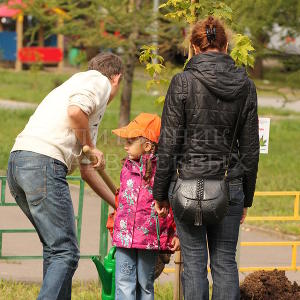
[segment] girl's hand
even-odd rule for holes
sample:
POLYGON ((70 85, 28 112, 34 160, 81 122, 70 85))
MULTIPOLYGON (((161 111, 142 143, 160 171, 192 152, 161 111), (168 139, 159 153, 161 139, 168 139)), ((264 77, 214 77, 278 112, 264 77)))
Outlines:
POLYGON ((157 213, 159 217, 165 217, 167 216, 169 211, 169 207, 170 205, 168 201, 164 201, 160 202, 155 200, 155 208, 157 213))
POLYGON ((171 251, 176 251, 180 250, 180 242, 178 237, 173 237, 172 241, 171 242, 171 243, 173 247, 172 246, 171 251))
POLYGON ((248 209, 246 206, 243 210, 242 216, 241 217, 240 224, 244 224, 242 223, 244 222, 247 215, 247 211, 248 209))

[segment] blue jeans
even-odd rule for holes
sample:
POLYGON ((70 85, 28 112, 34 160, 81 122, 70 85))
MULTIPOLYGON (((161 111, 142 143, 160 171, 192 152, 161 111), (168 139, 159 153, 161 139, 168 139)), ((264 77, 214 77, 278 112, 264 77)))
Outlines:
POLYGON ((158 252, 149 250, 137 249, 117 248, 115 257, 116 261, 115 280, 116 287, 115 300, 154 300, 154 280, 155 266, 158 252))
POLYGON ((74 212, 68 184, 66 180, 67 168, 62 162, 46 156, 32 152, 24 151, 15 151, 11 153, 8 164, 7 177, 8 182, 11 193, 19 206, 31 222, 35 228, 43 245, 43 283, 37 300, 66 300, 71 299, 72 278, 78 264, 79 256, 79 250, 76 236, 74 212))
MULTIPOLYGON (((230 190, 230 204, 228 213, 220 223, 214 225, 200 226, 188 225, 182 222, 175 217, 175 221, 180 241, 184 264, 184 270, 182 276, 182 280, 185 300, 209 300, 209 283, 207 277, 208 249, 209 249, 210 264, 213 282, 213 291, 212 300, 240 300, 239 277, 235 258, 239 232, 240 220, 242 215, 244 204, 244 199, 243 186, 241 180, 237 179, 230 182, 229 186, 230 190)), ((172 201, 177 201, 175 197, 172 201)))

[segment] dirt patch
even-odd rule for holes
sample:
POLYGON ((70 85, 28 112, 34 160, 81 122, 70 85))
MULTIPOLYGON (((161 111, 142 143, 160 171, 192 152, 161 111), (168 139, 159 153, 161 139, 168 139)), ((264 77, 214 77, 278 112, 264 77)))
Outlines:
POLYGON ((285 271, 280 271, 276 270, 270 271, 259 271, 252 273, 246 277, 240 287, 241 293, 241 300, 300 300, 300 286, 296 282, 292 283, 289 281, 285 274, 285 271))

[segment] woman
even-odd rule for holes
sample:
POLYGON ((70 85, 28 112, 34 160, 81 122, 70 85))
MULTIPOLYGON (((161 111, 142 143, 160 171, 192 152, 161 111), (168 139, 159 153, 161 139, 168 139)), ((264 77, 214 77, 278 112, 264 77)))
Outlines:
POLYGON ((238 272, 235 257, 240 224, 244 221, 248 209, 252 204, 255 188, 259 156, 258 119, 257 112, 257 98, 255 85, 248 77, 244 68, 238 68, 227 53, 228 41, 223 25, 216 19, 210 16, 205 20, 196 24, 192 31, 191 42, 195 54, 188 63, 183 72, 174 76, 171 83, 167 94, 162 117, 162 127, 158 150, 158 164, 153 191, 157 211, 160 216, 166 215, 169 205, 168 197, 172 206, 178 199, 171 180, 177 170, 180 180, 200 179, 221 179, 224 175, 229 158, 232 141, 233 147, 228 173, 230 198, 228 211, 226 215, 220 222, 210 225, 197 226, 182 220, 180 215, 174 211, 176 225, 181 245, 184 263, 183 282, 185 300, 200 299, 209 300, 209 286, 207 275, 208 249, 213 282, 213 299, 228 300, 240 299, 238 272), (234 141, 234 133, 238 118, 237 133, 234 141))

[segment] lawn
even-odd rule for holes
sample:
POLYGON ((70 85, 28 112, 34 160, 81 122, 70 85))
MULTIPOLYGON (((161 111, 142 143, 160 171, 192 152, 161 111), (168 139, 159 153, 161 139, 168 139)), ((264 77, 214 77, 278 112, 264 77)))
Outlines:
POLYGON ((300 99, 300 71, 291 72, 287 72, 281 67, 274 67, 270 68, 264 68, 264 80, 255 80, 258 90, 258 94, 263 96, 267 96, 271 97, 275 95, 285 99, 285 101, 294 101, 300 99))
MULTIPOLYGON (((263 108, 259 110, 259 116, 271 116, 271 121, 270 144, 269 155, 260 155, 259 171, 258 175, 257 188, 258 191, 286 191, 299 190, 300 186, 300 181, 299 170, 300 164, 298 159, 300 146, 300 114, 293 113, 289 111, 270 108, 263 108)), ((117 184, 119 181, 119 174, 121 166, 120 160, 125 156, 122 144, 116 137, 111 134, 111 130, 118 126, 120 96, 111 103, 108 108, 102 122, 99 133, 98 146, 106 154, 107 166, 107 171, 117 184)), ((11 111, 0 109, 0 118, 1 122, 0 133, 0 173, 5 173, 9 152, 14 142, 14 138, 23 128, 32 112, 28 110, 22 111, 11 111)), ((138 70, 134 83, 132 106, 132 118, 142 111, 161 114, 162 107, 154 104, 156 96, 151 95, 145 88, 145 82, 146 78, 142 71, 138 70)), ((287 199, 283 198, 278 199, 274 198, 270 199, 258 198, 254 202, 254 207, 248 212, 252 215, 263 215, 271 213, 277 215, 286 214, 292 214, 293 203, 291 198, 287 199)), ((260 225, 276 228, 283 232, 300 235, 300 227, 298 223, 289 222, 265 223, 260 225)), ((29 81, 30 72, 17 74, 15 73, 9 75, 16 78, 23 77, 14 83, 10 82, 10 90, 17 90, 21 82, 25 81, 30 84, 32 77, 29 81), (28 76, 26 79, 22 78, 28 76)), ((53 87, 54 78, 62 78, 67 75, 59 75, 45 73, 41 72, 40 78, 46 77, 42 80, 49 81, 48 89, 53 87)), ((38 88, 39 99, 41 99, 47 88, 43 92, 38 88)), ((21 100, 26 100, 26 92, 18 93, 25 97, 21 100)), ((2 96, 2 91, 0 82, 0 99, 2 96)), ((11 72, 3 71, 6 74, 11 72)), ((42 86, 45 81, 41 81, 42 86)))
MULTIPOLYGON (((40 284, 32 284, 12 281, 8 281, 0 280, 0 300, 31 300, 36 299, 40 289, 40 284)), ((98 282, 74 282, 72 290, 72 300, 100 300, 101 298, 100 294, 101 294, 100 288, 98 282)), ((173 288, 171 283, 162 285, 155 284, 155 299, 160 300, 167 300, 172 299, 173 295, 173 288)))
POLYGON ((12 70, 0 69, 0 76, 1 80, 0 85, 0 99, 5 99, 28 102, 38 103, 53 89, 58 86, 72 74, 58 74, 46 72, 28 71, 24 71, 17 73, 12 70))

